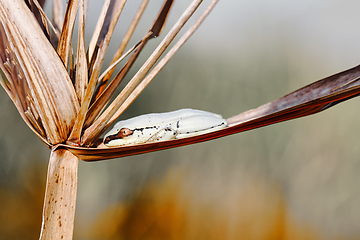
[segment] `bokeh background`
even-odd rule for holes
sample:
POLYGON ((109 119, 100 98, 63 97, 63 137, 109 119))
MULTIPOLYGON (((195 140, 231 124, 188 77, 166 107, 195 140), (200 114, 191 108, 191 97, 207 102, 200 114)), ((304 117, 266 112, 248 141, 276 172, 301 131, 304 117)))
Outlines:
MULTIPOLYGON (((360 117, 358 109, 360 99, 353 99, 319 114, 254 130, 196 145, 119 159, 90 163, 80 161, 76 219, 74 239, 315 239, 360 239, 360 151, 358 138, 360 117)), ((222 0, 198 31, 124 114, 124 118, 151 112, 163 112, 188 107, 216 112, 228 117, 271 101, 312 82, 359 64, 360 48, 359 14, 360 2, 353 0, 256 0, 228 1, 222 0)), ((4 91, 0 91, 0 239, 35 239, 39 236, 47 163, 50 152, 24 123, 4 91)), ((111 45, 112 49, 118 47, 140 0, 127 3, 111 45)), ((135 43, 148 31, 161 5, 161 1, 151 1, 130 46, 135 43)), ((100 10, 101 1, 90 1, 87 20, 87 39, 89 40, 100 10)), ((191 1, 175 1, 163 36, 191 1)), ((130 73, 134 74, 162 37, 151 42, 130 73)), ((51 3, 45 6, 50 15, 51 3)), ((108 53, 107 66, 112 58, 108 53)))

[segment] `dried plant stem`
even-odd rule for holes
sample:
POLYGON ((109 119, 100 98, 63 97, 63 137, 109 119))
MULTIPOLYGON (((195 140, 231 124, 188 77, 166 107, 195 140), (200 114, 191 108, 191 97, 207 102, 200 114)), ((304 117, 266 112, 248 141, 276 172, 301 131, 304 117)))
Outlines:
MULTIPOLYGON (((101 134, 105 126, 108 122, 108 120, 112 117, 138 85, 141 81, 151 69, 164 52, 169 45, 196 10, 202 2, 201 0, 194 0, 181 16, 179 20, 175 23, 173 27, 143 65, 124 88, 120 93, 110 105, 89 128, 86 129, 83 135, 83 143, 87 144, 93 140, 101 134)), ((113 118, 119 117, 118 115, 113 118)))
POLYGON ((102 83, 101 84, 94 98, 96 99, 102 92, 106 86, 106 85, 111 77, 112 74, 115 69, 115 67, 122 59, 122 55, 126 47, 138 24, 140 19, 144 12, 149 1, 150 0, 143 0, 127 32, 124 37, 113 58, 108 68, 102 75, 98 81, 102 83))
POLYGON ((195 32, 210 13, 213 9, 218 1, 219 0, 213 0, 206 10, 204 12, 197 21, 181 38, 170 50, 161 60, 154 68, 142 81, 134 90, 130 96, 126 100, 124 103, 117 111, 106 125, 106 128, 113 124, 116 120, 126 109, 140 94, 164 67, 177 52, 185 43, 195 32))
POLYGON ((74 223, 75 209, 76 204, 77 182, 78 162, 78 158, 70 152, 66 150, 57 150, 51 152, 48 170, 45 196, 43 210, 43 216, 40 240, 57 239, 72 239, 74 223))

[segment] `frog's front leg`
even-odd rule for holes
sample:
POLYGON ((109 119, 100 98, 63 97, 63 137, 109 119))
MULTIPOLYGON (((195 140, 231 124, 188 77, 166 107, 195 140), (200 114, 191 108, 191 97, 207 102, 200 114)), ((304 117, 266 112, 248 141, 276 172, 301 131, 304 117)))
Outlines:
POLYGON ((176 137, 177 139, 195 136, 222 129, 226 127, 228 122, 219 115, 217 115, 213 114, 215 115, 197 115, 181 119, 176 122, 176 126, 173 126, 174 129, 176 129, 176 137))

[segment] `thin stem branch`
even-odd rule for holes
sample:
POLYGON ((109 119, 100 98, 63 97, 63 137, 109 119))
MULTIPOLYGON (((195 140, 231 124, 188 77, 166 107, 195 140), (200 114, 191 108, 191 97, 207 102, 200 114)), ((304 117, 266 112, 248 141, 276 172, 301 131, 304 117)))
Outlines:
POLYGON ((88 48, 88 53, 89 59, 91 59, 95 51, 96 46, 101 30, 104 23, 107 12, 110 4, 111 0, 105 0, 99 17, 95 28, 92 35, 88 48))

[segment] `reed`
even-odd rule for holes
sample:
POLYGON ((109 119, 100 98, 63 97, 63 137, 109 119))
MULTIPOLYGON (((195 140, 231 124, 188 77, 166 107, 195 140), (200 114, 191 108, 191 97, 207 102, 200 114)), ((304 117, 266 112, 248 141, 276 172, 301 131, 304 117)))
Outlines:
POLYGON ((68 0, 65 13, 62 12, 62 0, 53 0, 53 18, 51 22, 42 8, 45 1, 16 1, 0 0, 0 67, 2 71, 0 82, 28 126, 44 143, 51 151, 49 163, 43 212, 43 219, 40 239, 72 239, 76 202, 78 160, 95 161, 138 154, 186 145, 209 140, 283 121, 316 113, 356 96, 360 93, 360 66, 323 79, 258 108, 241 113, 228 119, 229 126, 221 130, 193 137, 168 141, 110 148, 104 147, 101 136, 139 95, 198 28, 217 3, 217 0, 212 0, 199 18, 183 35, 177 42, 171 45, 180 31, 202 2, 198 0, 194 0, 119 94, 115 96, 116 91, 127 75, 140 54, 150 40, 160 35, 174 1, 165 1, 150 29, 136 45, 128 47, 128 43, 145 9, 148 5, 148 0, 143 0, 109 66, 101 73, 106 53, 117 22, 126 4, 126 0, 105 0, 89 45, 85 44, 85 25, 87 0, 68 0), (73 37, 77 39, 76 49, 71 45, 73 37), (114 74, 117 64, 122 64, 122 69, 114 74), (79 25, 77 34, 73 34, 76 21, 79 25), (169 51, 164 55, 165 50, 169 51))

